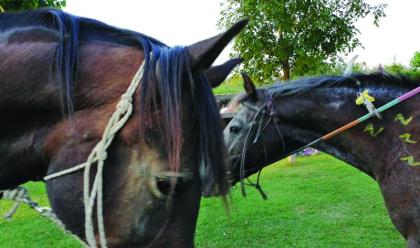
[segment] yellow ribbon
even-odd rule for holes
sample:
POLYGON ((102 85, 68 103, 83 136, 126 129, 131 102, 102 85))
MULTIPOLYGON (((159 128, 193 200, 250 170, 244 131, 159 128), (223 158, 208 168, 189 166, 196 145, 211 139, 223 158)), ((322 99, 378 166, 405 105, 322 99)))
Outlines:
POLYGON ((382 131, 383 133, 384 127, 380 127, 375 133, 375 129, 373 125, 373 124, 369 123, 371 124, 368 124, 365 128, 363 132, 367 132, 373 137, 377 137, 382 131))
POLYGON ((365 101, 374 102, 375 100, 376 99, 368 94, 368 90, 366 90, 364 91, 363 92, 358 94, 358 96, 356 100, 356 104, 359 105, 365 104, 364 103, 365 101))
POLYGON ((413 144, 417 143, 417 141, 411 140, 411 134, 407 133, 405 133, 398 136, 403 140, 404 140, 405 143, 413 144))
POLYGON ((408 165, 411 166, 420 166, 420 162, 416 162, 413 156, 407 156, 405 157, 401 157, 400 160, 403 161, 407 161, 408 165))
POLYGON ((400 121, 402 125, 403 124, 405 126, 406 126, 412 121, 413 117, 413 116, 408 117, 410 118, 405 119, 403 115, 403 114, 400 113, 396 115, 394 119, 394 121, 400 121))

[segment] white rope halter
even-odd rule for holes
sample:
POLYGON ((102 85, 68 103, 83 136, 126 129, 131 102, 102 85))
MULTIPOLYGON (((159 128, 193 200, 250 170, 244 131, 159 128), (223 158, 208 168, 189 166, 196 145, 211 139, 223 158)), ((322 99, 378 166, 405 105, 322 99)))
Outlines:
POLYGON ((104 132, 102 138, 92 150, 86 162, 71 168, 44 177, 45 181, 65 175, 79 170, 84 168, 84 188, 83 188, 85 216, 85 234, 87 243, 91 247, 97 247, 95 238, 92 213, 96 197, 97 225, 99 236, 100 246, 106 248, 107 244, 104 225, 103 212, 103 181, 103 175, 102 177, 104 162, 107 157, 107 150, 116 134, 125 124, 132 113, 133 109, 132 99, 143 75, 144 67, 144 60, 143 62, 133 78, 130 85, 127 90, 121 97, 121 99, 116 106, 116 109, 108 122, 104 132), (90 184, 89 180, 90 176, 90 169, 94 163, 97 163, 97 170, 91 190, 89 193, 90 184))

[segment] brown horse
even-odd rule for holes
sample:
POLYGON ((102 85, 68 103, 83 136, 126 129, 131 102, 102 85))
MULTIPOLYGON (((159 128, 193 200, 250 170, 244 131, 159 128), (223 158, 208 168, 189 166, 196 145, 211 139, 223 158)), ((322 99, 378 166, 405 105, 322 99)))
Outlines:
MULTIPOLYGON (((326 134, 366 114, 366 108, 355 103, 358 94, 366 90, 376 100, 372 103, 378 107, 420 86, 419 81, 385 74, 372 74, 370 75, 351 75, 347 77, 324 77, 300 79, 293 82, 256 90, 250 78, 244 75, 244 86, 247 93, 238 95, 230 104, 230 109, 237 112, 224 131, 225 140, 234 166, 232 175, 234 183, 260 170, 264 167, 282 158, 326 134)), ((397 229, 407 239, 409 247, 420 247, 420 166, 420 130, 419 126, 420 116, 420 95, 416 95, 382 113, 381 119, 376 117, 354 127, 343 133, 316 145, 314 147, 344 161, 372 177, 379 184, 390 216, 397 229)))
MULTIPOLYGON (((169 47, 154 39, 132 31, 115 28, 95 20, 73 16, 57 10, 44 9, 19 13, 4 13, 0 15, 0 112, 3 120, 0 124, 0 190, 13 188, 28 181, 40 181, 45 176, 85 162, 89 154, 101 138, 104 129, 120 98, 127 88, 140 65, 144 64, 142 77, 133 99, 134 110, 129 120, 117 134, 106 154, 103 176, 103 211, 106 240, 109 247, 194 247, 193 240, 201 193, 215 190, 223 196, 227 191, 225 152, 218 108, 212 94, 210 84, 217 87, 240 60, 233 60, 221 66, 209 68, 225 46, 245 25, 247 21, 239 22, 226 32, 214 37, 186 47, 169 47)), ((66 228, 81 238, 85 240, 83 189, 83 171, 76 172, 47 181, 47 189, 52 208, 66 228)), ((98 229, 94 239, 98 242, 98 229)))

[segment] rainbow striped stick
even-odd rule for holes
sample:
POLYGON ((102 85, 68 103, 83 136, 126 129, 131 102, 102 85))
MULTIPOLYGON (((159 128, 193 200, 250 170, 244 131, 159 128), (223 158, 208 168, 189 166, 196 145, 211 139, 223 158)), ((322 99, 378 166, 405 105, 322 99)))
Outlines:
MULTIPOLYGON (((319 138, 300 148, 288 154, 287 156, 296 153, 316 144, 322 141, 328 140, 329 139, 365 121, 375 115, 375 112, 373 112, 365 115, 339 128, 319 138)), ((414 96, 420 92, 420 86, 416 88, 393 100, 385 104, 376 110, 376 113, 380 113, 392 107, 413 96, 414 96)))

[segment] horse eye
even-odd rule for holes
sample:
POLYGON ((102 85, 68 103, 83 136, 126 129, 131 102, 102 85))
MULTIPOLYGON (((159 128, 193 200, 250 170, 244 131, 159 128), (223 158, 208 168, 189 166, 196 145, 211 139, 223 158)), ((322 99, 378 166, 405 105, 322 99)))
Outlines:
POLYGON ((237 126, 231 126, 230 128, 230 132, 235 133, 236 134, 240 132, 241 128, 237 126))
POLYGON ((167 180, 162 179, 158 179, 156 183, 157 189, 159 190, 161 194, 165 196, 169 196, 171 193, 171 182, 167 180))
POLYGON ((172 195, 176 195, 183 192, 185 190, 190 186, 191 186, 191 182, 189 180, 185 180, 182 178, 177 178, 174 186, 171 184, 174 183, 171 178, 157 178, 156 181, 156 187, 159 192, 161 196, 167 197, 172 195))

